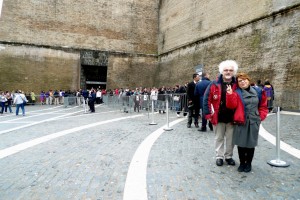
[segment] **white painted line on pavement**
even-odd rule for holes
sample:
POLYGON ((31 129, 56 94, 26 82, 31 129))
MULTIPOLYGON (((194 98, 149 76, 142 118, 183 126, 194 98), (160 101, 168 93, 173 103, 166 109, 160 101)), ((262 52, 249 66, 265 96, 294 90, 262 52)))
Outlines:
MULTIPOLYGON (((22 126, 18 126, 13 128, 1 131, 0 130, 0 135, 5 133, 17 130, 28 127, 39 124, 46 122, 47 122, 63 118, 64 117, 72 115, 78 113, 83 112, 81 109, 80 111, 72 112, 73 113, 68 113, 64 115, 59 116, 50 118, 36 122, 28 124, 22 126)), ((10 120, 8 121, 12 121, 14 120, 10 120)), ((36 114, 35 116, 37 116, 36 114)))
MULTIPOLYGON (((101 112, 90 113, 88 114, 96 115, 100 115, 108 113, 118 112, 120 111, 114 110, 113 111, 101 112)), ((78 117, 86 116, 86 114, 78 114, 80 115, 72 116, 65 116, 67 117, 62 116, 61 118, 58 119, 66 119, 78 117)))
MULTIPOLYGON (((165 125, 149 135, 139 146, 134 155, 129 167, 125 184, 123 200, 146 200, 148 199, 147 194, 147 180, 146 182, 147 166, 148 158, 153 144, 160 136, 164 131, 165 125)), ((186 120, 185 118, 181 118, 171 122, 169 126, 172 126, 184 120, 186 120)))
POLYGON ((132 116, 117 118, 100 122, 90 124, 74 128, 62 131, 31 140, 27 142, 22 143, 8 148, 1 150, 0 151, 0 159, 1 159, 19 152, 37 145, 54 139, 60 137, 76 132, 90 128, 101 125, 105 124, 122 120, 144 116, 145 115, 139 114, 141 115, 136 115, 132 116))
MULTIPOLYGON (((282 141, 280 141, 280 149, 281 149, 299 159, 300 159, 300 150, 297 149, 289 145, 282 141)), ((259 134, 266 140, 272 144, 276 146, 276 137, 271 134, 264 129, 262 125, 260 125, 260 129, 259 134)))
MULTIPOLYGON (((293 115, 298 115, 299 117, 300 113, 298 112, 293 112, 285 111, 281 111, 280 114, 293 115)), ((275 113, 274 112, 274 114, 275 114, 275 113)))
MULTIPOLYGON (((55 114, 59 114, 57 113, 63 110, 57 110, 55 111, 42 113, 34 115, 26 116, 28 115, 22 116, 22 110, 20 116, 18 117, 14 115, 16 118, 14 119, 1 121, 0 123, 6 123, 8 122, 21 120, 35 117, 44 115, 55 114)), ((66 110, 70 110, 74 108, 68 108, 70 109, 66 109, 66 110)), ((26 115, 26 112, 25 113, 26 115)))

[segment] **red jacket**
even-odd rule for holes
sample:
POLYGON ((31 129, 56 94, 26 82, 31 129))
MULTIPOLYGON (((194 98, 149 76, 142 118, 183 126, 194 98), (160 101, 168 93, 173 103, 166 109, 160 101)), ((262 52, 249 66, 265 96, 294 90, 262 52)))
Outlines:
MULTIPOLYGON (((231 94, 226 93, 226 107, 230 109, 235 109, 234 118, 234 123, 241 124, 245 124, 246 121, 245 116, 245 106, 241 98, 237 91, 236 91, 231 94)), ((263 121, 266 117, 268 113, 267 103, 267 99, 265 91, 259 91, 262 93, 257 95, 259 96, 261 95, 260 103, 259 104, 258 109, 261 121, 263 121)))
MULTIPOLYGON (((206 119, 210 120, 213 125, 217 125, 218 123, 218 116, 221 99, 222 90, 221 85, 223 81, 222 75, 221 74, 217 81, 213 81, 207 88, 204 95, 203 102, 203 112, 205 116, 206 119)), ((233 84, 232 89, 234 92, 237 87, 237 85, 235 81, 235 78, 232 78, 232 79, 233 84)))

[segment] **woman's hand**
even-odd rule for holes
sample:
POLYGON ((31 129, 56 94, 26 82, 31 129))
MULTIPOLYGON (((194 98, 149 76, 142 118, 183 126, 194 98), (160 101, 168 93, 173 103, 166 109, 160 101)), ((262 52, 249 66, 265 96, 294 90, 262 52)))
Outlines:
POLYGON ((233 91, 232 90, 231 85, 227 85, 227 92, 228 94, 232 94, 233 91))

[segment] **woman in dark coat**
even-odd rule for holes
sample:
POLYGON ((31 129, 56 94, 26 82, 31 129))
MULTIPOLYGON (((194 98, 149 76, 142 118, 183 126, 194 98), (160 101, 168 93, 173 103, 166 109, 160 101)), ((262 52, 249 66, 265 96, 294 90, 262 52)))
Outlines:
POLYGON ((234 117, 234 121, 233 144, 238 145, 238 152, 240 161, 240 165, 238 168, 238 172, 250 172, 252 167, 251 165, 254 154, 255 147, 257 146, 260 123, 265 119, 268 113, 266 93, 259 88, 255 86, 250 86, 250 78, 247 74, 243 73, 239 73, 236 77, 238 83, 238 87, 234 93, 229 85, 227 89, 226 100, 226 106, 231 109, 235 109, 234 117))

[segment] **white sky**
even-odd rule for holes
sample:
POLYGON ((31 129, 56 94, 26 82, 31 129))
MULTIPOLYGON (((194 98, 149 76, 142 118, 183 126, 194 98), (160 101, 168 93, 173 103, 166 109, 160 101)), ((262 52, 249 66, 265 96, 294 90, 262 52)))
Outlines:
POLYGON ((0 0, 0 16, 1 18, 1 14, 3 1, 4 0, 0 0))

